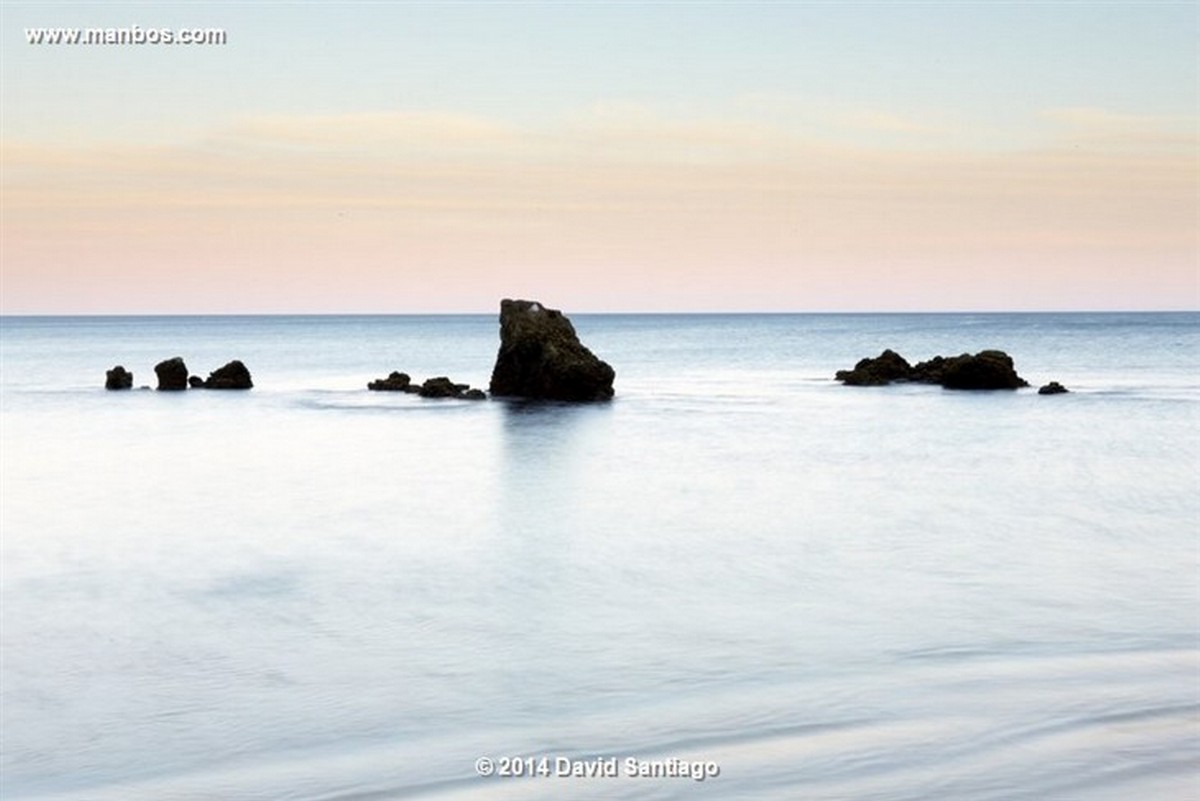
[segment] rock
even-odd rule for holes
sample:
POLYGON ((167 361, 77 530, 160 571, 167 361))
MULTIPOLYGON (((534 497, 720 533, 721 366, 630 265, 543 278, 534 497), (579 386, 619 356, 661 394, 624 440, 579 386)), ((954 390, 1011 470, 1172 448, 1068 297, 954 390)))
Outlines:
POLYGON ((105 388, 108 390, 118 390, 131 389, 133 384, 133 374, 129 372, 120 364, 110 370, 106 371, 106 377, 105 388))
POLYGON ((951 357, 937 356, 912 366, 896 352, 886 349, 878 358, 860 360, 853 370, 837 371, 835 378, 848 385, 884 385, 896 382, 936 384, 949 389, 973 390, 1012 389, 1029 386, 1016 372, 1011 357, 1002 351, 986 350, 973 355, 967 354, 951 357))
POLYGON ((196 389, 204 388, 204 380, 198 376, 194 375, 189 377, 188 383, 191 388, 196 389))
POLYGON ((444 376, 429 378, 421 384, 414 384, 408 374, 394 371, 385 379, 379 379, 368 383, 368 389, 378 391, 397 391, 417 394, 425 398, 461 398, 473 400, 486 399, 486 394, 477 389, 472 389, 466 384, 458 384, 444 376))
POLYGON ((859 361, 852 370, 837 371, 835 378, 847 384, 860 386, 885 385, 895 381, 909 380, 912 368, 904 358, 894 351, 887 349, 874 359, 866 358, 859 361))
POLYGON ((1011 357, 1002 351, 992 350, 984 350, 972 356, 967 354, 948 360, 941 374, 941 385, 947 389, 973 390, 1016 389, 1029 384, 1016 373, 1011 357))
POLYGON ((410 391, 411 383, 411 379, 408 374, 396 371, 392 371, 386 379, 378 379, 368 383, 368 389, 376 391, 410 391))
POLYGON ((946 367, 952 359, 938 355, 924 362, 920 362, 914 366, 907 380, 911 382, 941 385, 946 367))
POLYGON ((162 391, 175 391, 186 390, 188 386, 188 371, 186 365, 181 357, 175 357, 159 363, 154 367, 158 382, 157 390, 162 391))
POLYGON ((492 395, 571 401, 597 401, 612 399, 615 372, 611 366, 598 358, 580 342, 570 321, 560 311, 546 308, 536 301, 506 299, 501 302, 500 321, 500 345, 489 388, 492 395))
POLYGON ((1052 381, 1038 389, 1038 395, 1047 395, 1064 394, 1069 392, 1069 390, 1058 382, 1056 381, 1052 381))
POLYGON ((448 377, 443 377, 428 378, 421 386, 418 394, 425 398, 453 398, 460 397, 469 389, 469 385, 453 383, 448 377))
POLYGON ((227 390, 247 390, 253 387, 251 375, 248 369, 240 360, 234 360, 212 372, 203 384, 204 389, 227 390))

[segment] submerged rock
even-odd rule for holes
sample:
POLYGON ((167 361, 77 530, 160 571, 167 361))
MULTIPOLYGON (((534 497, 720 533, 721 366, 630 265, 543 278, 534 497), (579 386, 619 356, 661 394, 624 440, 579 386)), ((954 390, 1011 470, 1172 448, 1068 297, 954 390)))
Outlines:
POLYGON ((108 390, 120 390, 131 389, 133 384, 133 374, 128 371, 121 365, 117 365, 110 370, 106 371, 106 377, 105 388, 108 390))
POLYGON ((378 391, 414 391, 411 382, 411 378, 408 374, 401 372, 393 371, 385 379, 379 379, 369 382, 367 386, 369 390, 378 391))
POLYGON ((877 358, 860 360, 853 370, 837 371, 835 378, 848 385, 884 385, 896 382, 935 384, 948 389, 973 390, 1013 389, 1028 386, 1027 382, 1016 373, 1012 358, 1001 350, 985 350, 973 355, 965 353, 954 357, 937 356, 912 366, 896 352, 887 349, 877 358))
POLYGON ((500 321, 500 345, 489 388, 492 395, 568 401, 597 401, 612 399, 615 371, 580 342, 570 320, 559 311, 547 308, 535 301, 506 299, 501 302, 500 321))
POLYGON ((253 388, 251 375, 247 367, 240 360, 234 360, 212 372, 203 384, 203 388, 221 390, 244 390, 253 388))
POLYGON ((186 390, 188 386, 188 370, 184 361, 181 357, 175 357, 159 363, 154 368, 158 381, 157 390, 162 391, 177 391, 186 390))
POLYGON ((1067 388, 1056 381, 1052 381, 1038 389, 1038 395, 1047 395, 1064 394, 1070 392, 1067 388))

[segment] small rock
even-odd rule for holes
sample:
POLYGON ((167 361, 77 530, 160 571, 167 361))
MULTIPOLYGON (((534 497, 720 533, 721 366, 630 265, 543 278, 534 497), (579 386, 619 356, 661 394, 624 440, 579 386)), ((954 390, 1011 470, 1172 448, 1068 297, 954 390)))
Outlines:
POLYGON ((189 377, 188 383, 191 388, 196 389, 204 388, 204 380, 198 376, 194 375, 189 377))
POLYGON ((848 385, 865 386, 885 385, 895 381, 909 380, 912 368, 904 358, 890 349, 886 349, 876 359, 866 358, 859 361, 852 370, 838 371, 834 377, 848 385))
POLYGON ((426 398, 451 398, 460 397, 469 389, 469 385, 453 383, 448 377, 443 377, 428 378, 419 389, 419 396, 426 398))
POLYGON ((1038 389, 1038 395, 1051 395, 1069 393, 1068 389, 1056 381, 1052 381, 1038 389))
POLYGON ((411 383, 411 379, 408 374, 396 371, 392 371, 386 379, 379 379, 369 382, 367 386, 369 390, 380 391, 410 391, 411 383))
POLYGON ((131 389, 133 384, 133 374, 129 372, 120 364, 110 370, 106 371, 106 379, 105 388, 109 390, 122 390, 131 389))
POLYGON ((175 357, 159 363, 154 367, 158 382, 157 390, 162 391, 177 391, 186 390, 188 386, 188 371, 186 365, 181 357, 175 357))
POLYGON ((487 394, 483 391, 474 387, 473 389, 469 389, 461 396, 467 400, 487 400, 487 394))

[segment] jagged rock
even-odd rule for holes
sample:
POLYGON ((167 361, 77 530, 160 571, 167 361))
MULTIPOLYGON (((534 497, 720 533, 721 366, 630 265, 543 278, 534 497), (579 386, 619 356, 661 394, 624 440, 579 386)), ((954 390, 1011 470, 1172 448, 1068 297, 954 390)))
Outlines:
POLYGON ((837 371, 835 378, 847 384, 860 386, 883 385, 896 381, 909 380, 912 368, 904 358, 894 351, 887 349, 874 359, 866 358, 859 361, 852 370, 837 371))
POLYGON ((189 377, 188 382, 190 388, 195 389, 199 389, 204 388, 204 380, 198 376, 193 375, 189 377))
POLYGON ((180 357, 175 357, 159 363, 154 367, 158 382, 157 390, 162 391, 175 391, 186 390, 188 386, 188 371, 184 360, 180 357))
POLYGON ((463 393, 462 397, 467 400, 487 400, 487 395, 483 390, 477 389, 469 389, 463 393))
POLYGON ((120 364, 110 370, 106 371, 106 377, 105 388, 109 390, 118 390, 131 389, 133 384, 133 374, 129 372, 120 364))
POLYGON ((1064 394, 1070 392, 1067 388, 1056 381, 1052 381, 1038 389, 1038 395, 1047 395, 1064 394))
POLYGON ((1027 382, 1016 373, 1011 357, 1002 351, 992 350, 984 350, 972 356, 965 354, 949 360, 942 371, 940 384, 947 389, 971 390, 1015 389, 1028 386, 1027 382))
POLYGON ((203 384, 204 389, 227 390, 244 390, 253 388, 251 375, 248 369, 240 360, 234 360, 212 372, 203 384))
POLYGON ((954 357, 936 356, 912 367, 900 354, 886 349, 879 357, 859 361, 853 370, 837 371, 835 378, 849 385, 882 385, 898 382, 936 384, 949 389, 972 390, 1011 389, 1028 386, 1027 382, 1016 373, 1011 357, 1002 351, 986 350, 973 355, 965 353, 954 357))
POLYGON ((469 389, 469 385, 453 383, 447 376, 428 378, 421 386, 418 394, 425 398, 453 398, 460 397, 469 389))
POLYGON ((598 358, 580 342, 570 320, 559 311, 547 308, 535 301, 506 299, 501 302, 500 321, 500 345, 489 388, 492 395, 571 401, 589 401, 612 399, 615 372, 611 366, 598 358))
POLYGON ((378 379, 368 383, 368 389, 376 391, 411 391, 411 379, 408 374, 396 371, 392 371, 386 379, 378 379))

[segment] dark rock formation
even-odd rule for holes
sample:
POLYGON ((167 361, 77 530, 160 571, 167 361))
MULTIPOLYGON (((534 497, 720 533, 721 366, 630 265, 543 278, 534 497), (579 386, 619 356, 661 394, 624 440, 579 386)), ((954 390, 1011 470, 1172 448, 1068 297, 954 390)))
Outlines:
POLYGON ((154 367, 158 382, 157 390, 162 391, 175 391, 186 390, 188 386, 188 371, 186 365, 181 357, 175 357, 159 363, 154 367))
POLYGON ((901 355, 886 349, 880 356, 874 359, 863 359, 851 370, 837 372, 835 378, 849 385, 883 385, 895 382, 935 384, 949 389, 972 390, 1011 389, 1028 386, 1027 382, 1016 373, 1011 357, 1002 351, 986 350, 973 355, 967 354, 951 357, 937 356, 911 367, 901 355))
POLYGON ((248 369, 240 360, 234 360, 210 373, 208 379, 203 382, 203 388, 219 390, 244 390, 253 388, 251 375, 248 369))
POLYGON ((422 398, 453 398, 460 397, 469 389, 469 385, 463 384, 455 384, 447 376, 428 378, 421 386, 418 393, 422 398))
POLYGON ((921 383, 941 385, 946 367, 955 357, 948 358, 938 355, 926 361, 920 362, 912 368, 911 373, 903 380, 915 383, 921 383))
POLYGON ((505 299, 501 302, 500 321, 500 346, 489 387, 492 395, 571 401, 589 401, 612 399, 615 373, 612 367, 598 358, 580 342, 571 323, 560 311, 549 309, 534 301, 505 299))
POLYGON ((481 390, 472 389, 466 384, 455 383, 445 376, 430 378, 419 384, 413 383, 409 375, 402 372, 394 371, 385 379, 379 379, 368 383, 368 389, 378 391, 396 391, 417 394, 424 398, 454 398, 474 400, 486 399, 487 395, 481 390))
POLYGON ((1069 390, 1058 382, 1056 381, 1052 381, 1038 389, 1038 395, 1047 395, 1064 394, 1069 392, 1069 390))
POLYGON ((413 391, 413 387, 410 376, 404 372, 393 371, 384 379, 379 379, 369 382, 367 386, 369 390, 378 391, 413 391))
POLYGON ((120 364, 110 370, 106 371, 106 377, 105 388, 108 390, 116 390, 131 389, 133 384, 133 374, 129 372, 120 364))
POLYGON ((194 375, 189 377, 188 382, 189 386, 194 389, 199 389, 204 388, 204 379, 194 375))
POLYGON ((860 386, 883 385, 896 381, 910 380, 912 368, 904 358, 892 350, 888 349, 883 351, 879 357, 861 359, 852 370, 837 371, 835 378, 847 384, 860 386))
POLYGON ((947 389, 972 390, 1015 389, 1028 386, 1028 382, 1021 378, 1016 372, 1011 357, 1002 351, 992 350, 985 350, 973 356, 966 354, 948 360, 941 374, 941 385, 947 389))

